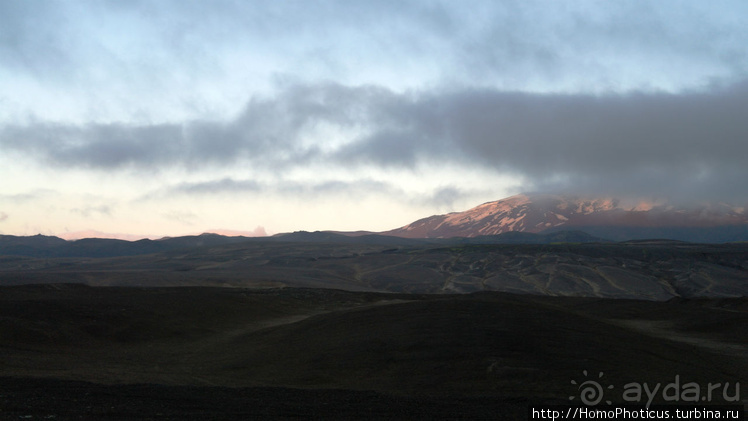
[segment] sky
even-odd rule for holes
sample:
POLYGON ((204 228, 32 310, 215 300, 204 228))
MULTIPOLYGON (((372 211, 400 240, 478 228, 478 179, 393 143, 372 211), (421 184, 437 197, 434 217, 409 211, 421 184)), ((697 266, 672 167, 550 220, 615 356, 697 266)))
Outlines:
POLYGON ((741 205, 748 201, 748 1, 494 1, 378 1, 0 0, 0 234, 77 236, 91 232, 154 237, 214 232, 262 235, 301 230, 389 230, 430 215, 461 210, 523 192, 656 198, 677 201, 721 201, 741 205))

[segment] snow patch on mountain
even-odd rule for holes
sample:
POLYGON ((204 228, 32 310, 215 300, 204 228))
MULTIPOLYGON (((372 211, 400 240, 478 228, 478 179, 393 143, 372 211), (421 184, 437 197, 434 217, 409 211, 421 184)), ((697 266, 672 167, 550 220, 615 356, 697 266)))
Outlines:
POLYGON ((466 211, 432 216, 382 234, 414 238, 473 237, 479 235, 495 235, 513 231, 537 233, 548 229, 567 226, 577 229, 586 226, 672 227, 703 227, 748 224, 748 216, 745 212, 745 207, 732 207, 724 203, 708 204, 693 208, 680 208, 661 200, 626 201, 625 206, 621 200, 609 197, 595 198, 541 194, 521 194, 501 200, 482 204, 466 211))

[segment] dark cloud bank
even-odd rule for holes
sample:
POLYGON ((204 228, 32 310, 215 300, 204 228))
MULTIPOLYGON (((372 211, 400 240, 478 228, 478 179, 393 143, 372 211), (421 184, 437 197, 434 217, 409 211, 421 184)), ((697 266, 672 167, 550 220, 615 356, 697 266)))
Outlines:
MULTIPOLYGON (((353 87, 330 84, 291 87, 270 98, 253 98, 240 115, 228 122, 194 121, 189 123, 134 126, 121 124, 76 126, 45 123, 0 128, 0 145, 5 150, 32 156, 51 166, 105 170, 132 169, 151 172, 172 165, 194 170, 239 163, 282 174, 285 170, 314 163, 347 167, 368 166, 407 169, 422 163, 468 165, 523 176, 527 181, 523 189, 637 196, 665 196, 681 199, 717 199, 741 203, 748 200, 748 83, 743 82, 727 86, 718 86, 705 91, 677 94, 655 93, 634 93, 623 95, 550 95, 481 90, 399 93, 373 86, 353 87), (309 141, 311 136, 322 127, 337 129, 350 138, 350 143, 330 149, 309 141)), ((255 188, 249 181, 217 180, 214 188, 255 188)), ((181 186, 198 194, 206 186, 181 186)))

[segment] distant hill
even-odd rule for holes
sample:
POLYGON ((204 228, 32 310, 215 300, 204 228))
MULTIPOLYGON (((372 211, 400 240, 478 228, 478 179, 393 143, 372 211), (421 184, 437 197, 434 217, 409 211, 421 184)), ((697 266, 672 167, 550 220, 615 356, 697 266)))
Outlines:
POLYGON ((711 203, 689 208, 670 205, 666 203, 650 203, 643 201, 626 203, 614 198, 587 198, 557 195, 521 194, 497 201, 485 203, 469 210, 424 218, 402 227, 380 234, 410 238, 430 238, 473 237, 503 234, 510 232, 537 233, 551 233, 561 231, 581 231, 596 237, 617 241, 657 238, 706 243, 748 241, 748 215, 743 207, 736 207, 721 203, 711 203))
POLYGON ((358 233, 354 233, 350 234, 330 231, 317 231, 313 232, 301 231, 290 233, 282 233, 262 240, 275 242, 279 241, 294 242, 329 243, 358 244, 379 245, 406 246, 415 246, 424 244, 424 241, 417 239, 409 239, 400 237, 380 235, 369 233, 364 234, 358 233))
POLYGON ((0 255, 18 255, 42 257, 48 257, 49 250, 66 246, 68 242, 58 237, 41 235, 29 236, 0 235, 0 255))
POLYGON ((32 236, 20 236, 0 235, 0 255, 11 255, 52 258, 65 257, 111 257, 143 255, 180 249, 231 244, 251 240, 246 237, 230 237, 213 234, 201 234, 203 235, 166 238, 155 240, 147 239, 132 241, 113 239, 89 238, 72 241, 67 241, 57 237, 40 235, 32 236))
POLYGON ((165 238, 157 240, 144 239, 135 241, 113 239, 89 238, 72 241, 67 241, 57 237, 40 235, 24 237, 0 235, 0 255, 11 255, 44 258, 79 258, 83 257, 98 258, 145 255, 183 249, 185 250, 203 247, 211 247, 248 242, 257 243, 304 243, 410 247, 476 244, 546 244, 563 242, 574 243, 605 242, 606 240, 577 231, 564 231, 545 234, 510 232, 505 234, 467 238, 431 239, 414 239, 374 234, 362 234, 353 236, 329 231, 317 231, 313 232, 300 231, 296 232, 280 234, 270 237, 231 237, 214 234, 165 238))

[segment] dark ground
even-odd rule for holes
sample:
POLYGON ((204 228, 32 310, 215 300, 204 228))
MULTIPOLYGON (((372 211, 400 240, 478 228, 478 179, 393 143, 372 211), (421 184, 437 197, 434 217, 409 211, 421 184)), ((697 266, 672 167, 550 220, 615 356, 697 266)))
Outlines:
POLYGON ((279 388, 240 388, 150 385, 102 385, 84 382, 6 377, 0 379, 0 420, 34 419, 75 420, 216 420, 271 419, 440 419, 510 420, 523 419, 527 410, 527 402, 519 399, 504 400, 493 397, 408 397, 363 391, 339 390, 314 390, 279 388))
POLYGON ((622 385, 632 382, 669 383, 678 375, 682 383, 745 382, 748 371, 748 298, 677 299, 666 302, 592 298, 551 297, 487 292, 463 295, 420 295, 289 288, 258 290, 202 287, 158 288, 91 287, 80 285, 29 285, 0 287, 0 419, 275 419, 279 418, 346 419, 524 419, 528 402, 565 402, 579 390, 569 382, 583 380, 582 371, 605 374, 600 381, 617 387, 607 397, 619 403, 622 385))

